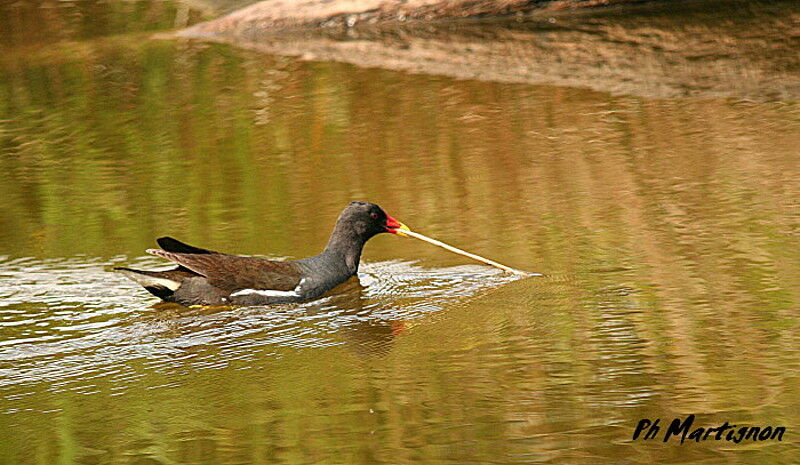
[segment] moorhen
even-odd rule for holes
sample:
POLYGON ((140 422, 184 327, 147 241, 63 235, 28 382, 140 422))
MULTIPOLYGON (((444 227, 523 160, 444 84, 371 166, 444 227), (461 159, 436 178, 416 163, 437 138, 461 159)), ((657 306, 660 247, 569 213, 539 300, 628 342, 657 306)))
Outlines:
POLYGON ((121 267, 115 268, 156 296, 166 301, 189 305, 261 305, 307 301, 320 296, 329 290, 346 281, 357 273, 363 245, 372 237, 385 232, 401 235, 407 227, 385 213, 380 206, 367 202, 353 201, 339 215, 327 245, 322 253, 312 257, 293 261, 276 261, 253 257, 227 254, 191 246, 170 237, 156 239, 162 249, 147 249, 148 253, 170 260, 178 264, 177 268, 161 271, 145 271, 121 267))

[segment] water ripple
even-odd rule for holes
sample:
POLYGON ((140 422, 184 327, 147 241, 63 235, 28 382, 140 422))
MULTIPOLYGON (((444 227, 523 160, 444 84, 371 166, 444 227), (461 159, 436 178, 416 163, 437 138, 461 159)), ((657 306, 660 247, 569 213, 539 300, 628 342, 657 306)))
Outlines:
MULTIPOLYGON (((0 292, 0 387, 51 381, 53 390, 68 389, 78 382, 85 384, 89 379, 108 376, 129 383, 140 377, 134 361, 144 362, 147 369, 166 371, 187 365, 194 369, 213 369, 226 367, 234 360, 246 360, 256 354, 279 354, 282 350, 316 348, 347 343, 347 337, 354 337, 351 329, 363 325, 379 330, 357 335, 359 345, 379 347, 387 342, 386 334, 392 334, 391 322, 417 318, 442 309, 448 302, 472 296, 485 289, 499 286, 517 278, 480 266, 462 266, 425 270, 412 262, 394 261, 363 264, 358 283, 345 284, 338 293, 304 304, 241 308, 187 308, 166 304, 148 305, 156 301, 148 293, 108 269, 126 257, 109 260, 76 257, 68 259, 41 260, 22 258, 0 262, 0 273, 5 283, 0 292)), ((146 266, 153 264, 149 257, 133 260, 146 266)))

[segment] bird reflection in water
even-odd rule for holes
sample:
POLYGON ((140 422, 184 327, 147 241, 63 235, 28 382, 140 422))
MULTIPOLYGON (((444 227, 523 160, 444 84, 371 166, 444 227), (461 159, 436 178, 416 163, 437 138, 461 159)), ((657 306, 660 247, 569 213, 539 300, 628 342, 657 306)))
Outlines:
POLYGON ((365 295, 365 289, 358 277, 354 276, 314 301, 301 304, 288 304, 252 307, 212 306, 200 306, 188 307, 174 303, 160 302, 153 305, 146 317, 165 327, 161 334, 174 337, 184 355, 188 352, 207 353, 209 349, 222 350, 231 347, 260 346, 264 348, 280 346, 324 346, 344 344, 355 354, 361 357, 385 355, 390 352, 394 339, 406 331, 408 323, 403 319, 390 317, 397 314, 396 303, 375 302, 365 295))

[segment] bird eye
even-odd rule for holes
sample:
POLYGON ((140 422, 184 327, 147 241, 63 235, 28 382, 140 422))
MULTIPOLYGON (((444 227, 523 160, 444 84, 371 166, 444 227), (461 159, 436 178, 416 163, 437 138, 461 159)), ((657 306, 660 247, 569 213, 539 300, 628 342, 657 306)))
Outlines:
POLYGON ((376 212, 372 212, 371 211, 370 216, 373 219, 377 219, 379 218, 379 214, 376 212))

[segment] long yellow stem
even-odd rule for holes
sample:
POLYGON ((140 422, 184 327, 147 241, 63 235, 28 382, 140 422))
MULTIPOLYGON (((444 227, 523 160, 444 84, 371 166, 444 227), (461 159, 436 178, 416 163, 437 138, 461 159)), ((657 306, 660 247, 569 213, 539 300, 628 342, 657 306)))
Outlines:
POLYGON ((473 259, 498 268, 514 274, 528 276, 533 274, 521 270, 517 270, 501 264, 492 260, 470 253, 426 236, 407 229, 398 230, 399 235, 404 235, 418 239, 432 244, 450 251, 473 259))

